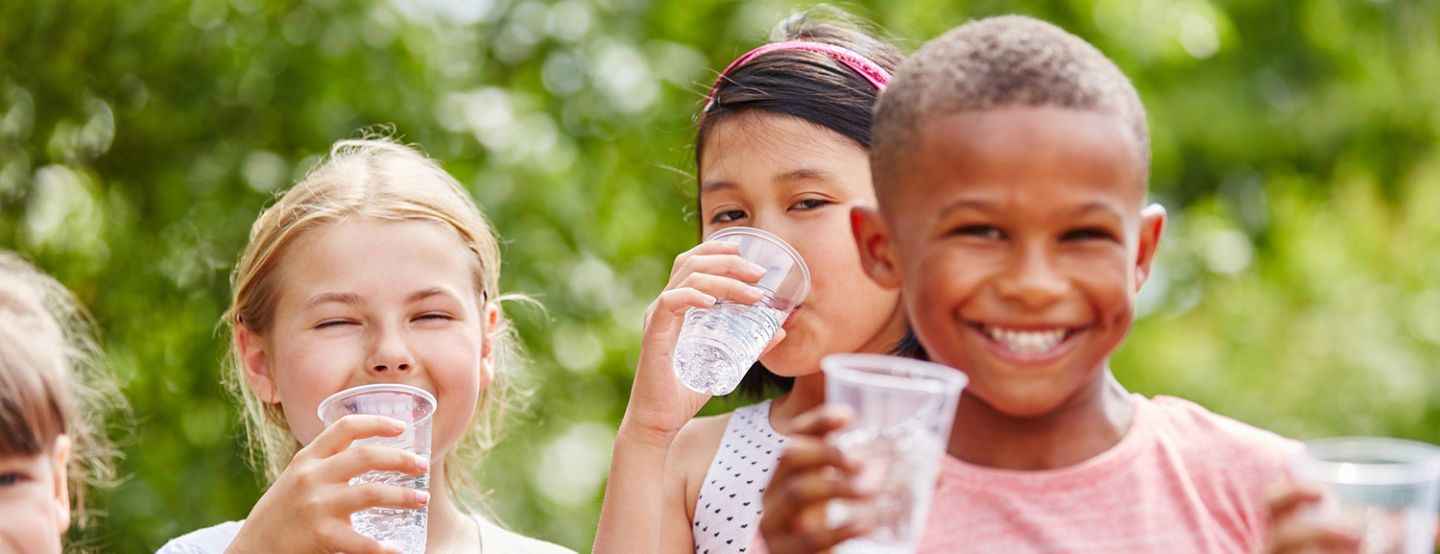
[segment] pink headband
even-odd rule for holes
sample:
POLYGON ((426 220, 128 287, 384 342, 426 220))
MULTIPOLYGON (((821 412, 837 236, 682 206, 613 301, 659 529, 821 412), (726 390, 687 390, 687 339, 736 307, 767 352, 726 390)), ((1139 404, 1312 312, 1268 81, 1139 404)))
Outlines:
POLYGON ((852 69, 874 86, 879 93, 884 91, 890 78, 890 73, 862 55, 843 47, 812 41, 785 41, 762 45, 750 51, 731 62, 719 75, 707 95, 702 114, 710 109, 714 103, 714 96, 726 75, 736 68, 763 54, 781 50, 800 50, 826 54, 852 69))

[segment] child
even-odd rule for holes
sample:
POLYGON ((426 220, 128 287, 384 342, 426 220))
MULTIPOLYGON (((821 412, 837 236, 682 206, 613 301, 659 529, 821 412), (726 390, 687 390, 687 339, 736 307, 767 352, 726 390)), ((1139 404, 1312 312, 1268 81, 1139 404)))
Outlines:
MULTIPOLYGON (((1166 214, 1160 206, 1146 203, 1149 150, 1144 110, 1131 83, 1103 54, 1079 38, 1032 18, 1009 16, 972 22, 932 40, 905 63, 877 107, 872 158, 879 210, 858 209, 855 234, 866 269, 878 283, 901 291, 915 332, 931 358, 968 374, 920 552, 1256 552, 1265 546, 1270 525, 1264 491, 1283 478, 1299 444, 1172 397, 1147 398, 1127 392, 1109 371, 1108 360, 1131 327, 1135 297, 1149 275, 1166 214)), ((767 492, 763 532, 771 552, 814 552, 865 532, 862 525, 826 528, 822 503, 835 497, 866 497, 848 478, 856 464, 820 441, 846 418, 822 409, 801 425, 807 435, 788 449, 767 492)))
POLYGON ((740 386, 756 396, 770 383, 793 380, 793 387, 783 395, 720 416, 692 419, 709 397, 688 390, 673 377, 672 356, 686 310, 711 306, 718 298, 750 303, 761 297, 754 283, 762 272, 738 256, 732 243, 703 243, 677 257, 666 288, 648 310, 641 356, 626 415, 619 429, 595 549, 595 553, 732 552, 745 547, 756 534, 761 494, 797 415, 821 403, 824 395, 818 360, 836 352, 891 352, 908 344, 897 292, 881 289, 863 274, 850 233, 849 207, 875 202, 867 164, 871 107, 901 56, 897 50, 846 25, 803 15, 786 20, 782 41, 765 45, 739 58, 719 76, 699 117, 696 155, 702 237, 734 225, 758 227, 784 238, 805 258, 812 278, 811 292, 740 386))
POLYGON ((434 161, 408 147, 385 140, 354 140, 337 143, 328 159, 259 216, 233 276, 234 298, 224 322, 234 332, 227 377, 242 401, 249 436, 272 483, 244 521, 221 524, 172 540, 161 553, 312 552, 380 553, 384 548, 350 528, 350 513, 373 507, 428 508, 428 552, 554 552, 570 550, 513 534, 462 508, 465 495, 478 496, 468 479, 479 471, 474 456, 491 445, 511 370, 512 333, 499 308, 499 250, 489 224, 463 188, 434 161), (402 383, 426 389, 437 397, 430 460, 389 447, 346 448, 355 439, 399 434, 394 420, 378 416, 349 416, 326 429, 316 415, 317 404, 337 391, 370 383, 402 383), (372 469, 419 473, 430 471, 429 494, 407 488, 377 484, 348 486, 349 479, 372 469))
POLYGON ((103 378, 86 317, 73 297, 61 285, 9 252, 0 251, 0 515, 0 552, 61 553, 61 539, 74 518, 77 526, 86 524, 85 495, 87 486, 113 478, 113 451, 101 425, 107 404, 113 410, 119 401, 109 381, 103 378))

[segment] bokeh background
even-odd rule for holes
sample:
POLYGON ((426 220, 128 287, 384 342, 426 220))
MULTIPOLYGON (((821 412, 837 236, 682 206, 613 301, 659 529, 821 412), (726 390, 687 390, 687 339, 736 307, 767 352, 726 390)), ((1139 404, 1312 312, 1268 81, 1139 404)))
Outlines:
MULTIPOLYGON (((147 552, 184 531, 244 516, 262 490, 240 451, 236 411, 218 383, 222 342, 214 331, 229 294, 228 273, 259 210, 318 160, 332 142, 379 123, 424 148, 469 187, 506 239, 503 286, 536 296, 549 310, 513 312, 531 354, 532 403, 485 468, 489 504, 511 527, 585 551, 590 547, 615 427, 626 403, 644 309, 661 288, 673 256, 694 244, 692 116, 718 67, 764 40, 775 23, 800 4, 785 1, 655 0, 11 0, 0 3, 0 247, 20 251, 75 290, 100 322, 103 343, 135 413, 113 431, 123 441, 122 484, 98 497, 107 513, 98 526, 72 538, 107 552, 147 552)), ((1158 272, 1145 292, 1141 320, 1112 365, 1122 382, 1141 393, 1182 395, 1218 411, 1298 438, 1372 433, 1440 443, 1440 10, 1430 0, 1067 0, 1039 1, 881 0, 840 4, 891 32, 906 51, 966 19, 1007 11, 1038 15, 1095 42, 1134 79, 1149 110, 1154 146, 1153 195, 1172 210, 1158 272)))

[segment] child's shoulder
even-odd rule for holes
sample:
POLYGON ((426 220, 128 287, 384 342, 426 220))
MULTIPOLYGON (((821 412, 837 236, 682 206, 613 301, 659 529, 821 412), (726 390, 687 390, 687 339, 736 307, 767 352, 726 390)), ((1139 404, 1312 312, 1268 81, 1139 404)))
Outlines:
POLYGON ((507 530, 492 523, 485 518, 476 516, 476 520, 481 529, 482 550, 486 552, 497 552, 523 554, 576 554, 574 551, 565 547, 526 536, 507 530))
POLYGON ((237 535, 244 521, 231 521, 209 527, 196 530, 171 540, 158 550, 156 554, 219 554, 224 552, 237 535))
POLYGON ((1303 446, 1298 442, 1261 428, 1210 411, 1197 403, 1177 397, 1157 396, 1148 400, 1156 409, 1159 431, 1162 437, 1187 454, 1187 458, 1213 462, 1220 465, 1238 465, 1269 472, 1284 470, 1293 458, 1303 452, 1303 446))

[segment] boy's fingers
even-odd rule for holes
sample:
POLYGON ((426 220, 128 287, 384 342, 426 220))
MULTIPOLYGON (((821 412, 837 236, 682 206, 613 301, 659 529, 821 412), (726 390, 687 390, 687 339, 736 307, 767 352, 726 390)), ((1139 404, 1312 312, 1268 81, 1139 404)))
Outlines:
POLYGON ((341 452, 327 460, 326 474, 345 480, 358 476, 369 471, 394 471, 416 475, 424 473, 428 468, 429 462, 424 458, 398 448, 376 445, 364 445, 341 452))
POLYGON ((1267 553, 1274 554, 1297 552, 1309 552, 1340 554, 1359 554, 1361 544, 1359 538, 1329 526, 1291 520, 1283 524, 1273 533, 1267 553))
POLYGON ((1300 509, 1320 502, 1323 498, 1323 491, 1312 485, 1301 483, 1287 483, 1270 491, 1268 502, 1272 521, 1283 521, 1292 518, 1300 509))
POLYGON ((318 458, 327 458, 347 449, 354 440, 372 437, 390 437, 400 435, 404 430, 404 424, 392 418, 374 415, 349 415, 342 418, 322 431, 302 452, 306 452, 318 458))
POLYGON ((853 418, 851 411, 847 406, 834 404, 825 404, 802 414, 795 419, 794 427, 789 434, 816 437, 822 437, 847 425, 853 418))

